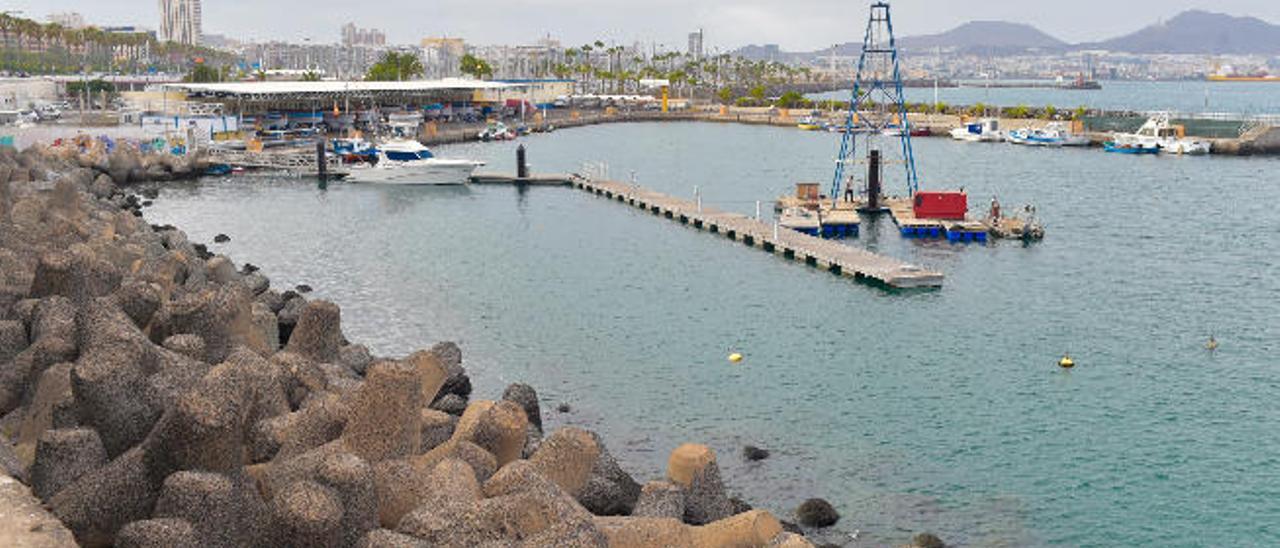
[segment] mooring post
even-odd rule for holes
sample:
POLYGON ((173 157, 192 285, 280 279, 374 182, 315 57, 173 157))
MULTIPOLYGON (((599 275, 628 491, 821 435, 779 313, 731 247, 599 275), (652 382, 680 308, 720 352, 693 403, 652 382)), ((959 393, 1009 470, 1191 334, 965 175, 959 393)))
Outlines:
POLYGON ((779 223, 775 220, 773 224, 773 239, 777 242, 779 238, 779 223))
POLYGON ((326 149, 325 144, 323 140, 316 140, 316 155, 319 180, 322 187, 327 184, 327 172, 326 149))
POLYGON ((517 179, 527 179, 529 176, 526 154, 526 150, 524 145, 520 144, 516 150, 517 162, 517 179))
POLYGON ((698 186, 694 185, 694 193, 696 202, 697 210, 700 214, 702 211, 702 201, 698 186))
POLYGON ((757 200, 755 203, 755 219, 760 221, 761 217, 761 201, 757 200))

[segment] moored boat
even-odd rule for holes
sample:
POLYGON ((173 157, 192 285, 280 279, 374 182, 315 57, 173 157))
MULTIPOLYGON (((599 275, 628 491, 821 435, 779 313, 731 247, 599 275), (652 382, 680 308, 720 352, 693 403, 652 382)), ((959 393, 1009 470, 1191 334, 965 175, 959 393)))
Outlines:
POLYGON ((347 180, 352 182, 412 185, 459 185, 468 183, 473 172, 484 163, 465 159, 448 159, 436 158, 428 148, 416 141, 408 140, 395 140, 377 146, 377 162, 356 164, 351 167, 347 180))
POLYGON ((1185 137, 1185 126, 1172 124, 1168 113, 1155 113, 1135 133, 1114 133, 1112 140, 1118 150, 1108 150, 1115 152, 1128 151, 1137 148, 1148 149, 1153 148, 1160 152, 1184 155, 1202 155, 1210 153, 1211 147, 1209 142, 1185 137))
POLYGON ((1004 140, 1004 135, 999 128, 999 121, 994 118, 984 118, 973 123, 967 124, 962 127, 953 129, 950 134, 953 139, 968 142, 999 142, 1004 140))
POLYGON ((1047 146, 1051 147, 1066 146, 1085 146, 1091 143, 1086 135, 1073 133, 1063 124, 1059 122, 1054 122, 1043 128, 1037 129, 1024 129, 1012 130, 1007 133, 1006 138, 1010 143, 1033 146, 1047 146))

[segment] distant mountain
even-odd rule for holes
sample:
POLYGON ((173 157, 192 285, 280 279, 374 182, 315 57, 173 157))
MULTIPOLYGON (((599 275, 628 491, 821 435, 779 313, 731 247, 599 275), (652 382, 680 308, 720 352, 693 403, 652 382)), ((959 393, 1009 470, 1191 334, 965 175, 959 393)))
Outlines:
MULTIPOLYGON (((1240 17, 1195 10, 1182 13, 1167 21, 1150 26, 1131 34, 1102 42, 1070 44, 1045 33, 1030 25, 998 21, 979 21, 969 22, 944 33, 900 38, 897 43, 901 49, 919 54, 939 49, 986 55, 1005 55, 1037 50, 1050 52, 1074 50, 1097 49, 1135 53, 1248 54, 1280 54, 1280 26, 1252 17, 1240 17)), ((809 63, 834 53, 841 56, 857 55, 861 49, 861 42, 850 42, 812 52, 790 52, 781 50, 776 44, 744 47, 731 53, 751 59, 796 63, 809 63)))
POLYGON ((1081 49, 1101 49, 1134 53, 1252 54, 1280 54, 1280 26, 1252 17, 1239 17, 1196 10, 1190 10, 1182 13, 1167 21, 1155 24, 1131 34, 1106 41, 1076 46, 1081 49))
POLYGON ((1070 45, 1029 25, 999 21, 973 21, 941 34, 906 37, 899 40, 899 48, 916 51, 939 49, 949 49, 987 53, 1015 53, 1030 50, 1062 50, 1070 45))

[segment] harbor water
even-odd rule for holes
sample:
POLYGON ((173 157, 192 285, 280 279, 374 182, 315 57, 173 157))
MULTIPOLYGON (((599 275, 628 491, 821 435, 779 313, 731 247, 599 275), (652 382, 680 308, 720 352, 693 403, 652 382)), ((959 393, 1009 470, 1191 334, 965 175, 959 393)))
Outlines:
MULTIPOLYGON (((942 290, 898 293, 866 286, 569 188, 361 186, 284 177, 245 176, 165 186, 146 219, 180 226, 199 242, 227 232, 232 241, 210 249, 260 266, 280 289, 303 282, 342 306, 346 336, 384 355, 403 354, 445 339, 459 342, 479 397, 496 397, 509 382, 528 382, 539 390, 548 424, 592 427, 640 482, 662 476, 670 449, 692 440, 715 448, 731 493, 785 517, 806 497, 828 498, 844 516, 823 540, 857 546, 901 545, 913 532, 933 531, 952 544, 979 546, 1260 546, 1280 544, 1280 385, 1278 309, 1277 158, 1145 157, 922 139, 915 142, 922 188, 966 188, 976 210, 997 194, 1007 211, 1034 202, 1048 231, 1044 242, 979 245, 902 239, 888 219, 866 220, 856 244, 946 273, 942 290), (739 454, 746 443, 772 450, 769 460, 747 464, 739 454), (1055 364, 1068 351, 1078 366, 1066 372, 1055 364), (1203 348, 1210 334, 1222 343, 1215 353, 1203 348), (559 401, 571 404, 570 414, 552 411, 559 401), (734 351, 746 357, 736 365, 725 358, 734 351)), ((646 123, 577 128, 523 139, 535 173, 576 172, 585 161, 607 162, 611 178, 690 198, 696 185, 706 204, 748 214, 802 180, 829 183, 839 136, 785 128, 691 123, 646 123)), ((437 155, 487 160, 486 170, 514 172, 514 142, 438 147, 437 155)), ((900 165, 890 164, 886 190, 902 193, 900 165)))
MULTIPOLYGON (((1081 106, 1107 111, 1168 111, 1193 114, 1220 113, 1239 115, 1280 115, 1280 83, 1260 82, 1161 81, 1157 82, 1127 81, 1103 81, 1101 90, 1086 90, 1016 87, 988 87, 983 81, 966 81, 959 87, 938 89, 938 100, 952 106, 982 104, 1003 107, 1027 106, 1034 107, 1054 106, 1061 111, 1069 111, 1081 106)), ((904 90, 906 101, 932 104, 935 96, 933 88, 909 88, 904 90)), ((812 98, 848 101, 850 90, 809 95, 812 98)))

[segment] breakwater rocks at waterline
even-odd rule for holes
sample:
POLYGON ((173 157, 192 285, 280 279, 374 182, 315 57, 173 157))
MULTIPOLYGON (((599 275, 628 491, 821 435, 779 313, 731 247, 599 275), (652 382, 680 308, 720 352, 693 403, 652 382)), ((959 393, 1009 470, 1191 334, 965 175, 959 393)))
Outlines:
POLYGON ((446 342, 404 357, 379 357, 343 336, 341 310, 333 303, 275 290, 262 272, 210 253, 176 228, 148 226, 119 190, 134 174, 101 172, 55 150, 0 151, 0 424, 0 514, 29 516, 0 523, 0 539, 17 544, 153 547, 243 546, 812 546, 774 516, 728 497, 712 449, 695 443, 673 449, 665 477, 642 485, 617 464, 600 435, 571 426, 544 433, 537 394, 530 385, 512 385, 496 400, 474 399, 459 347, 446 342))

